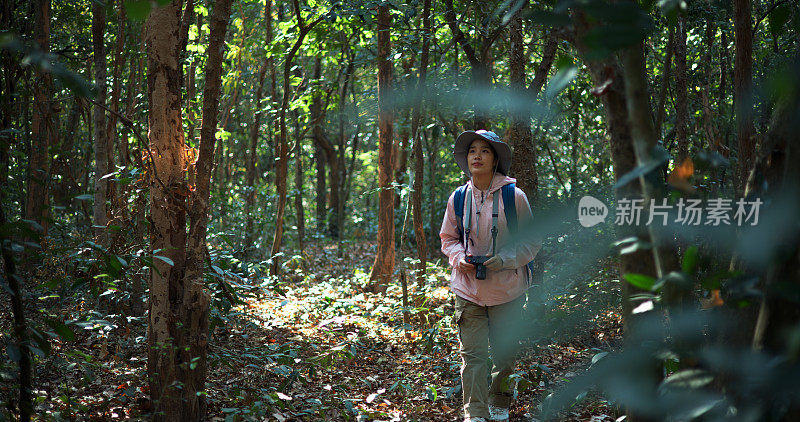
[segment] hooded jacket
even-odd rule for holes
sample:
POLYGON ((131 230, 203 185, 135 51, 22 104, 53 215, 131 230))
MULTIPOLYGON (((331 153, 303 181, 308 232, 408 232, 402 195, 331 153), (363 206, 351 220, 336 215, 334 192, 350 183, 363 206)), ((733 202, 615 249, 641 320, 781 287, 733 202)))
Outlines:
MULTIPOLYGON (((520 241, 511 246, 507 246, 509 235, 502 198, 498 202, 498 233, 496 243, 496 253, 503 259, 503 269, 498 271, 487 270, 486 280, 476 280, 474 271, 461 272, 455 265, 466 256, 465 245, 459 235, 457 220, 454 208, 454 192, 449 198, 440 233, 441 250, 448 258, 450 264, 453 268, 450 280, 451 291, 458 296, 482 306, 492 306, 510 302, 524 293, 527 287, 527 273, 525 265, 535 257, 541 247, 537 241, 520 241)), ((481 191, 472 186, 472 179, 468 183, 472 196, 469 248, 470 255, 491 255, 492 234, 491 236, 493 195, 501 195, 501 187, 510 183, 515 183, 516 179, 496 173, 487 191, 481 191)), ((515 202, 519 227, 522 227, 532 219, 529 202, 524 192, 515 187, 515 202)))

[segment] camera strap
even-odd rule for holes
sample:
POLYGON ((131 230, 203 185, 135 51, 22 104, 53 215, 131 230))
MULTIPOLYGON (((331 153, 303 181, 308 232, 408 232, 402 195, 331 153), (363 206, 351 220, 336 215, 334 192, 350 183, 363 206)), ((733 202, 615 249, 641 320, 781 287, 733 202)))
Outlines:
POLYGON ((492 238, 492 256, 494 256, 496 251, 496 239, 498 231, 497 227, 498 223, 499 205, 499 198, 501 195, 496 190, 493 195, 492 212, 492 226, 491 230, 492 238))
POLYGON ((468 255, 469 241, 469 237, 471 230, 471 216, 472 192, 471 188, 468 186, 466 190, 465 207, 465 216, 466 220, 464 223, 464 236, 465 254, 468 255))
MULTIPOLYGON (((464 205, 465 221, 463 222, 464 230, 464 238, 465 254, 468 255, 469 243, 469 237, 471 230, 472 202, 473 200, 471 187, 467 187, 466 192, 466 196, 464 205)), ((492 248, 491 255, 494 256, 496 252, 496 241, 498 230, 497 230, 499 215, 499 200, 501 196, 499 192, 493 192, 492 209, 492 225, 491 229, 492 241, 492 248)))

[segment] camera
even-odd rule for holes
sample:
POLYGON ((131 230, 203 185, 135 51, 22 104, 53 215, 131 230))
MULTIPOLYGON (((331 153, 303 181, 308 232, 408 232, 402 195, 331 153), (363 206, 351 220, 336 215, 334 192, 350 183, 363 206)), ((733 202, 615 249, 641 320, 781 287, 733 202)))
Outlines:
POLYGON ((486 256, 480 256, 466 255, 465 261, 475 266, 476 274, 476 279, 483 280, 486 278, 486 268, 484 264, 490 257, 486 256))

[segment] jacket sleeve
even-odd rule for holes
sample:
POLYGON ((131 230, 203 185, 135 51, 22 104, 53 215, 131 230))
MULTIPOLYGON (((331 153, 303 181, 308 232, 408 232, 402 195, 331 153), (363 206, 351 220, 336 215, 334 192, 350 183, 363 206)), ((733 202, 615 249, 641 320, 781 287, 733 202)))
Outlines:
POLYGON ((454 192, 448 199, 447 205, 439 235, 441 240, 441 250, 448 258, 450 266, 453 266, 465 256, 464 248, 458 232, 457 219, 454 209, 454 192))
POLYGON ((515 187, 515 204, 517 212, 518 224, 518 232, 522 236, 516 236, 512 234, 510 238, 511 243, 508 248, 504 248, 498 254, 503 260, 503 269, 512 269, 521 268, 534 259, 541 247, 541 241, 532 233, 531 226, 533 219, 531 210, 526 194, 520 189, 515 187))

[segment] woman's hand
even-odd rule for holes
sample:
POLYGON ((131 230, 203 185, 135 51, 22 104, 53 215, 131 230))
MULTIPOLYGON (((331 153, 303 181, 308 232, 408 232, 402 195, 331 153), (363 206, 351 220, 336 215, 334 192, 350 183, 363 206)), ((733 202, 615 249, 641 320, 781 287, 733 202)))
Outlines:
POLYGON ((456 269, 462 272, 468 273, 472 270, 474 273, 475 268, 473 264, 468 263, 465 259, 466 258, 461 258, 456 264, 456 269))

